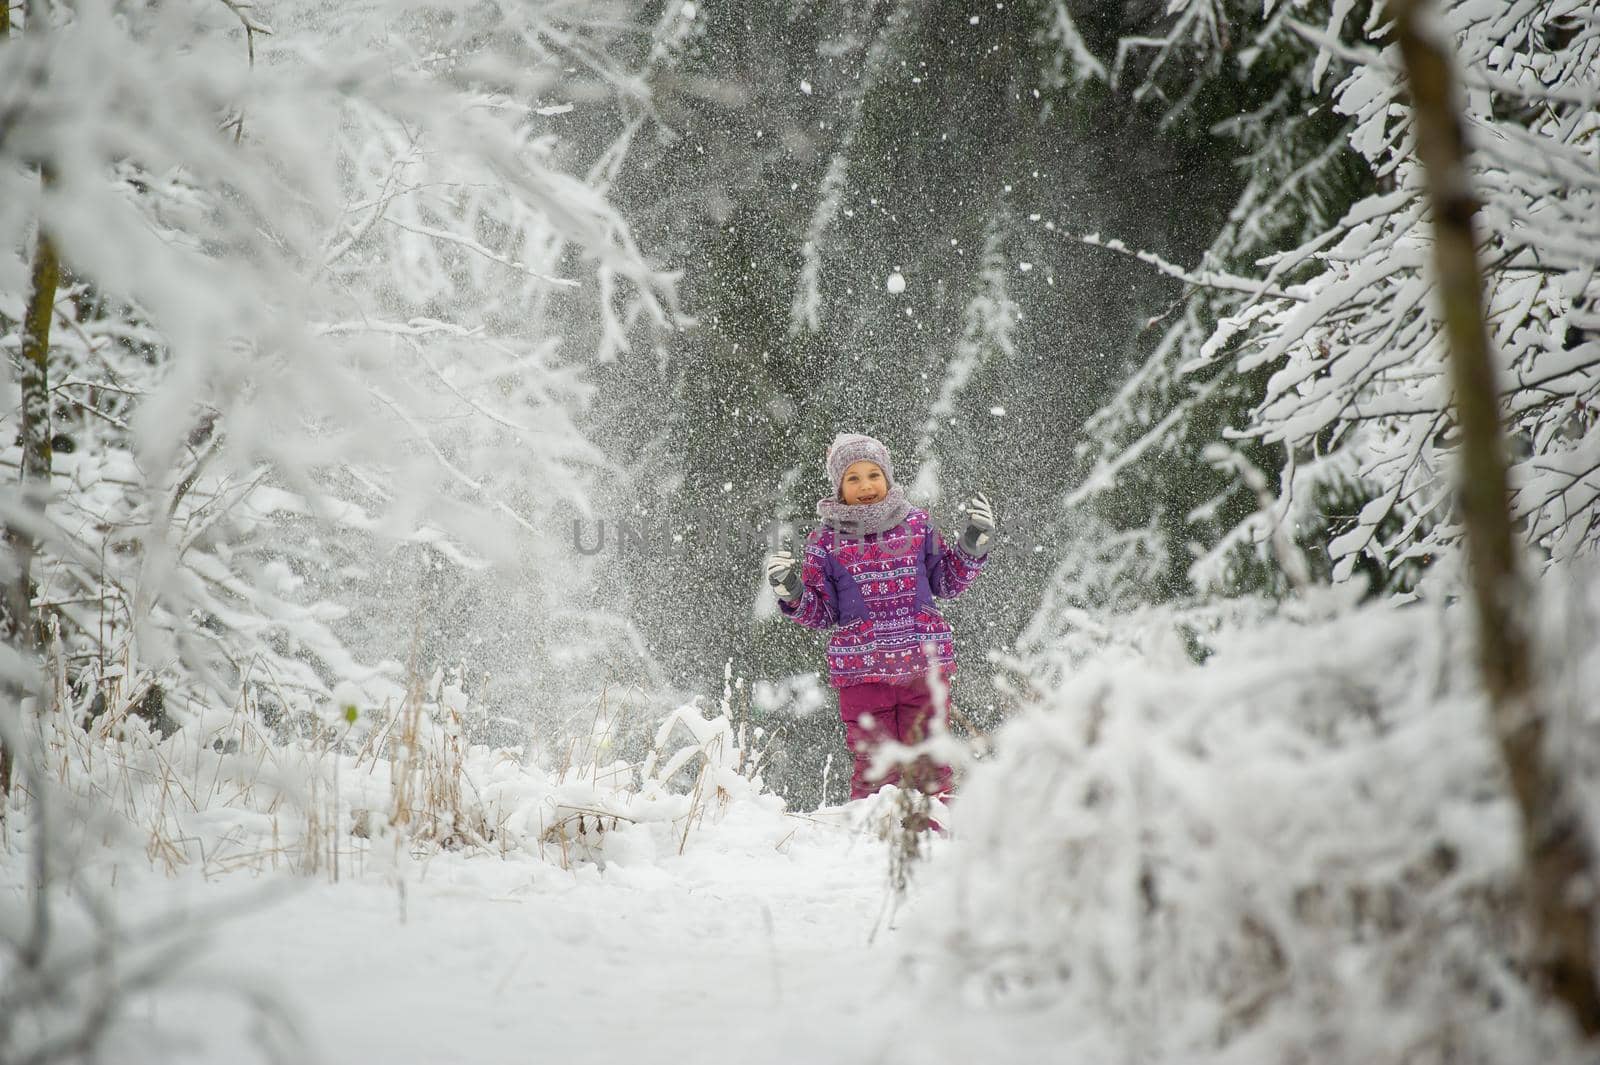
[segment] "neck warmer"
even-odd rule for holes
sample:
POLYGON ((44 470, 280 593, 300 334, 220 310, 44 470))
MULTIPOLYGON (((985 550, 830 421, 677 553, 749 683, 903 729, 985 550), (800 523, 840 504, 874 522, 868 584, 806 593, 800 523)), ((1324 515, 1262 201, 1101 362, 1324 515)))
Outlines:
POLYGON ((883 499, 871 504, 859 505, 847 505, 832 497, 821 499, 817 505, 818 516, 829 526, 847 536, 862 536, 886 532, 902 522, 909 511, 910 505, 902 488, 895 484, 883 499))

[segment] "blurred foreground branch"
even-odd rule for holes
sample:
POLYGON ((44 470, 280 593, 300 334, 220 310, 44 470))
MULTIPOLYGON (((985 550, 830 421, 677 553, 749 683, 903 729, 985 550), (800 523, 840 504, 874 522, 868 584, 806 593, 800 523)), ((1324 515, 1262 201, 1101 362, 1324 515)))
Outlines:
POLYGON ((1489 346, 1472 218, 1478 209, 1468 176, 1465 137, 1452 64, 1433 5, 1424 0, 1396 0, 1392 7, 1412 101, 1419 156, 1427 176, 1427 192, 1434 223, 1433 265, 1443 318, 1460 432, 1459 501, 1466 537, 1479 639, 1480 671, 1488 693, 1501 754, 1521 817, 1523 844, 1523 900, 1533 937, 1532 963, 1538 980, 1560 1001, 1587 1036, 1600 1035, 1600 990, 1595 981, 1594 855, 1566 782, 1545 748, 1545 726, 1535 689, 1529 631, 1530 593, 1520 573, 1511 517, 1505 441, 1500 422, 1499 394, 1489 346))

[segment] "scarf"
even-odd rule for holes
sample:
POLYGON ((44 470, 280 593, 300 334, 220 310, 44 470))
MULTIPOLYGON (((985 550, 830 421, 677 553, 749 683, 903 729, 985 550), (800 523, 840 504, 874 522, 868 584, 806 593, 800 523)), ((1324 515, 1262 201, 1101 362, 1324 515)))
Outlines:
POLYGON ((817 514, 826 524, 844 535, 857 537, 885 532, 902 523, 911 507, 902 488, 895 484, 883 499, 871 504, 859 505, 847 505, 832 497, 821 499, 817 505, 817 514))

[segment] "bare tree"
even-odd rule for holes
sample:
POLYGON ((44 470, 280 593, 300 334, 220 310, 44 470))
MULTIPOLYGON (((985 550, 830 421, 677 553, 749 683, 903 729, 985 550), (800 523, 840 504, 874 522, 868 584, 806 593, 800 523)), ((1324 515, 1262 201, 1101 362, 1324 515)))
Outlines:
POLYGON ((1594 856, 1563 774, 1546 752, 1544 723, 1532 672, 1531 640, 1527 626, 1531 596, 1520 571, 1511 514, 1506 442, 1500 421, 1500 393, 1490 352, 1473 220, 1477 208, 1468 171, 1466 140, 1452 64, 1436 15, 1427 0, 1395 0, 1392 7, 1411 96, 1418 155, 1425 171, 1428 202, 1433 218, 1433 268, 1444 325, 1460 440, 1457 478, 1478 630, 1480 671, 1490 700, 1497 737, 1522 822, 1524 903, 1534 939, 1532 960, 1536 973, 1589 1037, 1600 1033, 1600 992, 1595 975, 1594 856))

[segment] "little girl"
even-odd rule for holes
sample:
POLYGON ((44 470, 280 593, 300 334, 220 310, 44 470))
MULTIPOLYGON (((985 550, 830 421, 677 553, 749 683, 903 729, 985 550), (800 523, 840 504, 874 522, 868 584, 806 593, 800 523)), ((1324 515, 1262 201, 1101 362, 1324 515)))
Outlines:
MULTIPOLYGON (((937 705, 928 678, 933 666, 946 681, 956 670, 951 628, 934 605, 934 597, 954 598, 971 584, 983 567, 996 523, 988 499, 979 493, 964 506, 968 521, 956 545, 948 546, 923 509, 912 507, 895 479, 887 448, 871 436, 839 433, 827 452, 826 467, 835 494, 818 502, 817 511, 824 524, 807 537, 802 567, 787 550, 768 556, 767 573, 782 613, 805 628, 837 629, 826 648, 831 682, 838 691, 847 744, 854 757, 851 798, 867 797, 884 784, 901 782, 899 769, 869 780, 874 747, 888 739, 911 745, 927 738, 936 712, 947 726, 948 705, 937 705)), ((941 764, 913 783, 939 796, 950 788, 950 768, 941 764)))

